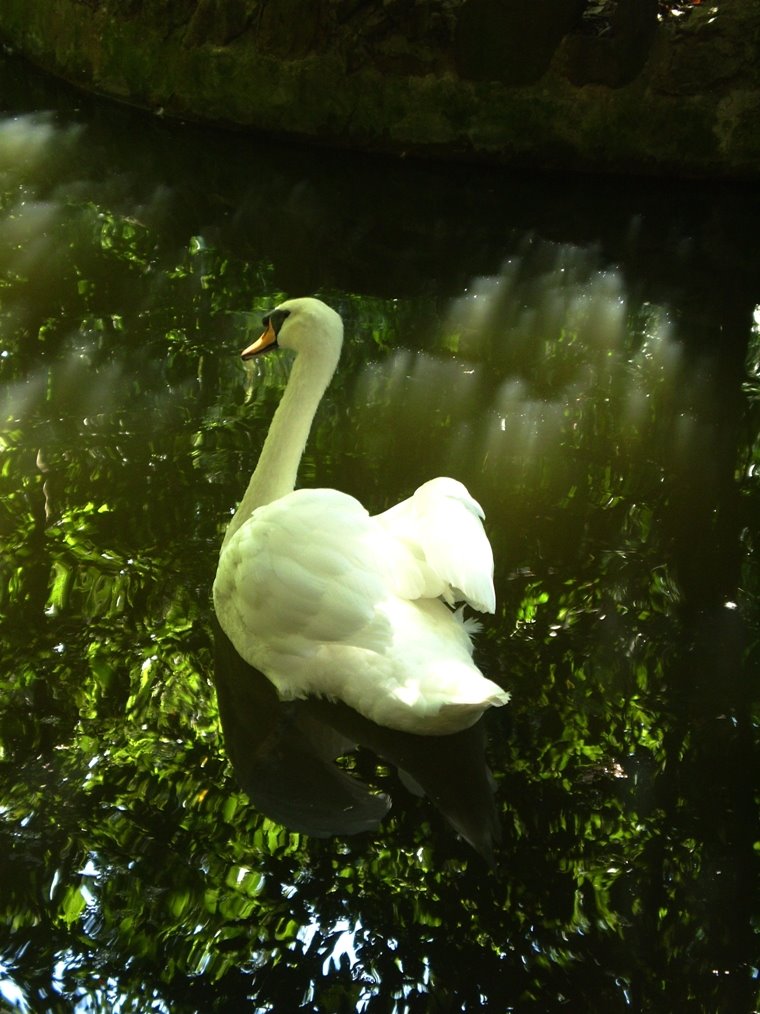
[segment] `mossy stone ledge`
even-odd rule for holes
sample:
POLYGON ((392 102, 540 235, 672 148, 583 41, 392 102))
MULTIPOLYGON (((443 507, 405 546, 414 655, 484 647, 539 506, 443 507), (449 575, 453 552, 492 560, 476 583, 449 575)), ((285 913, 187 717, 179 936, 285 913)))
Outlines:
POLYGON ((36 64, 81 87, 165 115, 263 131, 352 148, 537 167, 697 177, 760 178, 760 6, 753 0, 721 0, 714 6, 698 5, 679 18, 658 20, 656 0, 608 0, 609 19, 599 26, 579 0, 416 0, 387 0, 382 6, 354 0, 60 0, 4 0, 0 10, 0 41, 36 64))

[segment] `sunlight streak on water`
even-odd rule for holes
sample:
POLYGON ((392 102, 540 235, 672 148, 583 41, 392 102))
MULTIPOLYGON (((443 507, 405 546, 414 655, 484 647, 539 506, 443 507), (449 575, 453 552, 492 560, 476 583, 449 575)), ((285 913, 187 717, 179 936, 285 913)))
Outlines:
POLYGON ((674 339, 668 310, 655 305, 632 306, 621 272, 597 269, 593 254, 585 249, 534 244, 523 258, 508 259, 500 275, 477 279, 465 294, 451 303, 437 352, 398 349, 386 360, 365 365, 359 378, 353 402, 365 455, 375 455, 374 441, 390 430, 397 434, 396 452, 389 469, 426 460, 431 474, 455 474, 474 486, 491 504, 505 496, 505 477, 522 478, 525 490, 535 490, 540 482, 565 482, 565 490, 584 481, 588 455, 623 457, 628 463, 643 458, 661 469, 676 460, 687 464, 710 434, 696 420, 712 398, 711 386, 685 361, 681 344, 674 339))

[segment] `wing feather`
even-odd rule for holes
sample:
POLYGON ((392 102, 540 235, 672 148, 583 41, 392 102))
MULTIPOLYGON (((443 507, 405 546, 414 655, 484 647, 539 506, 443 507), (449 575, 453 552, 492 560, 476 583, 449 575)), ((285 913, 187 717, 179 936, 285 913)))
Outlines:
MULTIPOLYGON (((405 546, 418 561, 420 569, 427 567, 438 578, 439 590, 432 593, 442 596, 450 605, 463 600, 479 611, 494 613, 495 607, 495 594, 493 582, 493 557, 491 548, 483 527, 484 511, 461 482, 441 476, 424 484, 410 497, 374 519, 405 546)), ((435 582, 428 582, 434 590, 435 582)))
POLYGON ((377 615, 377 604, 385 597, 382 566, 378 566, 378 548, 373 541, 375 530, 364 507, 356 499, 334 490, 310 489, 295 492, 257 510, 235 534, 222 555, 215 590, 218 611, 234 609, 250 632, 272 644, 287 644, 290 652, 308 653, 321 643, 339 641, 376 649, 388 622, 377 615))

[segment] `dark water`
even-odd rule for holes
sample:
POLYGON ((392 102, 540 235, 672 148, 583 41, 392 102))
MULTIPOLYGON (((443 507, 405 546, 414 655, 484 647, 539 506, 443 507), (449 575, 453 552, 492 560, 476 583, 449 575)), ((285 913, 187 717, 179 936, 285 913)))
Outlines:
POLYGON ((84 98, 7 60, 0 65, 0 398, 0 619, 0 993, 9 1007, 32 1011, 753 1011, 758 1003, 757 864, 760 449, 760 214, 757 192, 686 183, 514 176, 468 167, 391 163, 165 123, 84 98), (224 523, 243 489, 288 373, 281 359, 246 372, 236 356, 266 310, 283 297, 317 292, 344 314, 348 339, 339 374, 321 406, 300 475, 302 484, 337 485, 381 511, 436 473, 460 477, 483 505, 496 558, 497 609, 477 641, 481 668, 513 692, 513 701, 469 737, 436 743, 393 740, 324 705, 270 719, 275 703, 216 645, 209 591, 224 523), (345 800, 365 830, 318 837, 289 829, 309 822, 329 833, 345 800), (349 739, 364 744, 332 766, 349 739), (427 790, 418 796, 400 766, 427 790))

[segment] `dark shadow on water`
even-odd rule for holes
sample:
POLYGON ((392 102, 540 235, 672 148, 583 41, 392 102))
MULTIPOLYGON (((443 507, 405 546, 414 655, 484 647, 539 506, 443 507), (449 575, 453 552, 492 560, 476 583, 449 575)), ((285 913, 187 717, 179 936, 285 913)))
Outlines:
POLYGON ((318 837, 352 834, 376 829, 391 807, 391 800, 336 765, 334 760, 361 745, 395 766, 408 789, 427 796, 451 825, 492 867, 495 861, 494 850, 500 839, 493 780, 485 758, 485 740, 482 720, 471 728, 449 736, 418 736, 381 727, 342 704, 314 698, 282 703, 267 678, 242 660, 214 618, 215 650, 215 680, 226 749, 241 787, 261 812, 292 830, 318 837))

